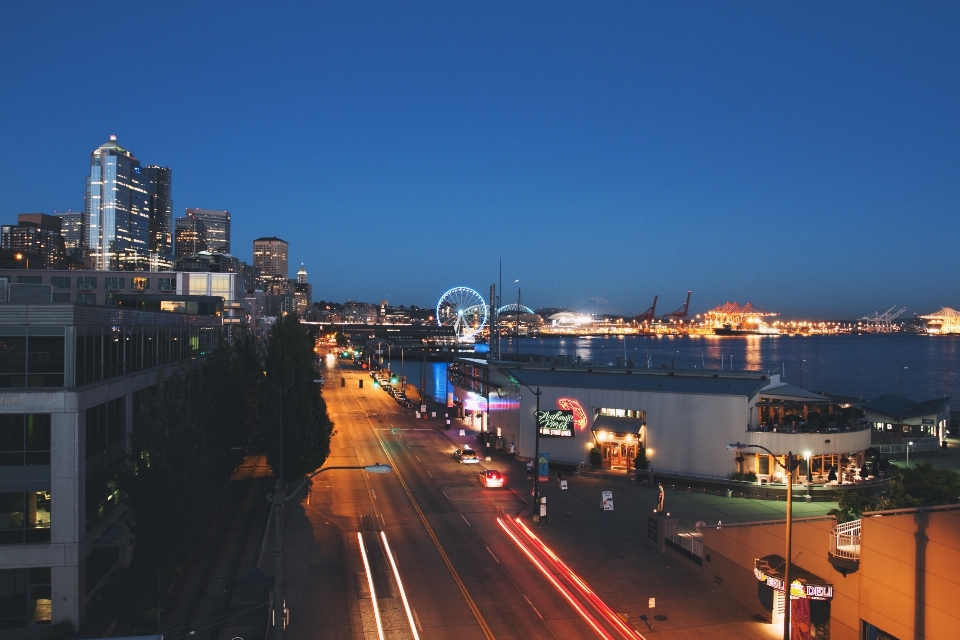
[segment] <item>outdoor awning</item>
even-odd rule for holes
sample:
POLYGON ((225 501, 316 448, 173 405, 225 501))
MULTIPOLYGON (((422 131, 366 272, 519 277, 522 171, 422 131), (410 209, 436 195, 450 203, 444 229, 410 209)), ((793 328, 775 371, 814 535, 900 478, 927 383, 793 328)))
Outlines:
MULTIPOLYGON (((814 600, 830 600, 833 596, 833 587, 832 583, 792 564, 791 569, 791 583, 790 594, 791 598, 806 598, 814 600)), ((784 589, 784 558, 778 555, 769 555, 755 560, 755 575, 759 581, 764 582, 775 590, 782 593, 784 589)))
POLYGON ((602 431, 614 433, 626 433, 639 435, 643 424, 642 420, 635 418, 604 416, 602 415, 595 418, 592 429, 594 431, 602 431))

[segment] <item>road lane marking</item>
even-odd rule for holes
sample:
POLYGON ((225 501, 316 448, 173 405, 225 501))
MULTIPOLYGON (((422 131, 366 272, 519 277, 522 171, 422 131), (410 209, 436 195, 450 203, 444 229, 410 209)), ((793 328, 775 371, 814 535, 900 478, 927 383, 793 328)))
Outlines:
POLYGON ((373 499, 376 500, 376 496, 375 491, 374 489, 370 489, 371 494, 373 499))
POLYGON ((419 635, 417 631, 417 627, 414 621, 410 606, 406 596, 402 581, 400 577, 396 562, 389 545, 385 532, 381 530, 381 535, 386 553, 399 589, 403 605, 415 640, 419 640, 419 635))
MULTIPOLYGON (((492 551, 489 547, 490 546, 485 545, 485 546, 490 554, 499 565, 500 563, 500 561, 499 560, 492 551)), ((536 611, 535 607, 534 610, 536 611)))
POLYGON ((401 484, 411 503, 421 520, 428 534, 441 556, 449 572, 454 580, 487 640, 495 640, 495 637, 482 615, 459 575, 455 569, 449 557, 446 553, 429 523, 427 517, 419 506, 398 468, 398 466, 380 438, 379 434, 374 432, 380 443, 382 449, 394 468, 394 474, 401 484))
POLYGON ((464 520, 467 525, 472 527, 463 514, 461 512, 461 516, 463 520, 464 520))
POLYGON ((357 533, 364 566, 366 573, 368 585, 370 592, 378 633, 379 640, 384 640, 384 634, 375 591, 368 559, 362 535, 359 531, 357 533))

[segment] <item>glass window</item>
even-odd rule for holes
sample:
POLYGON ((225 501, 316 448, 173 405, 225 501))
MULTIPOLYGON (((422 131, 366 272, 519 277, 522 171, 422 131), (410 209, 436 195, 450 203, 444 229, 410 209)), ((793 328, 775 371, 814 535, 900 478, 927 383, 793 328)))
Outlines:
POLYGON ((204 273, 190 273, 188 276, 189 295, 207 295, 208 278, 208 274, 204 273))
POLYGON ((26 336, 0 336, 0 388, 26 387, 26 372, 27 340, 26 336))
POLYGON ((142 277, 131 277, 131 289, 134 291, 145 291, 150 289, 150 278, 142 277))
POLYGON ((87 291, 97 289, 97 278, 89 276, 77 276, 77 287, 78 289, 87 291))
POLYGON ((71 289, 71 280, 69 276, 51 276, 51 284, 56 288, 67 289, 71 289))
POLYGON ((42 276, 27 276, 17 275, 17 284, 42 284, 42 276))
POLYGON ((76 302, 79 304, 83 304, 96 305, 96 293, 78 293, 76 297, 76 302))
POLYGON ((163 292, 169 292, 174 291, 175 287, 175 278, 171 277, 158 277, 158 289, 163 292))
POLYGON ((125 289, 125 277, 104 277, 104 288, 109 291, 117 291, 125 289))
POLYGON ((216 274, 210 276, 210 281, 211 285, 210 290, 210 295, 222 297, 225 299, 229 300, 230 288, 230 275, 226 274, 216 274))

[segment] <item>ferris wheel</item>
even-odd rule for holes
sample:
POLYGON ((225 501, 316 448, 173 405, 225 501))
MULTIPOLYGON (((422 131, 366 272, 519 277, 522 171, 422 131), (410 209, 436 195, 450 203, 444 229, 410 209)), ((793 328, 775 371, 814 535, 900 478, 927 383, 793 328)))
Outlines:
POLYGON ((453 327, 456 334, 461 341, 472 341, 487 323, 488 309, 481 295, 474 290, 466 287, 456 287, 449 290, 442 295, 437 305, 437 321, 439 325, 453 327))

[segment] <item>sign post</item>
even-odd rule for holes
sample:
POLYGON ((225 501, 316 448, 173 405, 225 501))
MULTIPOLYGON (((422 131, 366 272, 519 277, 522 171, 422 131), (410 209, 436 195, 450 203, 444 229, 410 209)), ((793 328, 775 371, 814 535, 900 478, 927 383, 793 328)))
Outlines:
POLYGON ((605 511, 613 511, 614 509, 612 495, 612 491, 602 491, 602 509, 605 511))

